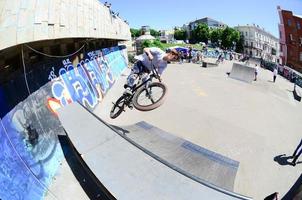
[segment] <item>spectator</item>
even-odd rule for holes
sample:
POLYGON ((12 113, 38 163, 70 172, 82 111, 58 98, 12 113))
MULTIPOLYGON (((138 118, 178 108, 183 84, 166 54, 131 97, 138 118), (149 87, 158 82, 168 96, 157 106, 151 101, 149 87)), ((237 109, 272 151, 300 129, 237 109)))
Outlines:
POLYGON ((256 63, 255 70, 255 77, 254 81, 257 81, 257 76, 259 72, 259 68, 257 64, 256 63))
POLYGON ((188 62, 191 63, 192 59, 192 48, 190 45, 188 52, 188 62))
POLYGON ((179 64, 183 64, 184 54, 183 50, 182 52, 181 50, 180 53, 179 64))
POLYGON ((276 80, 276 78, 278 74, 278 67, 275 67, 273 71, 273 82, 277 81, 276 80))

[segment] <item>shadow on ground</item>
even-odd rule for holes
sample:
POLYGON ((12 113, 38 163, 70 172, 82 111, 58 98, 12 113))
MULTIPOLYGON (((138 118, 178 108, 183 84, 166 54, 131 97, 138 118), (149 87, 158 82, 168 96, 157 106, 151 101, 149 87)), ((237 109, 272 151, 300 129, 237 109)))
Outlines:
POLYGON ((291 162, 287 161, 290 159, 292 159, 292 156, 286 156, 286 154, 282 154, 274 157, 274 161, 278 163, 278 164, 283 166, 286 165, 292 165, 291 162))
POLYGON ((111 125, 112 127, 118 131, 118 132, 123 134, 124 135, 125 135, 130 132, 127 130, 114 125, 111 125))
POLYGON ((302 173, 295 183, 291 188, 284 196, 282 199, 283 200, 289 200, 298 199, 296 200, 302 199, 302 173))

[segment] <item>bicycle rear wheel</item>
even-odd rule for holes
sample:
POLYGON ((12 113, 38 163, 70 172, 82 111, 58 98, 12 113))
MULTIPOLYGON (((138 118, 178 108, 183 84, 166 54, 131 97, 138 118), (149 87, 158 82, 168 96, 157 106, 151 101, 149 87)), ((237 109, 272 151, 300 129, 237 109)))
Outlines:
POLYGON ((127 96, 124 95, 120 97, 113 106, 110 112, 110 117, 113 119, 117 118, 124 110, 125 106, 125 101, 126 101, 125 97, 127 96))
POLYGON ((138 90, 135 94, 133 98, 133 104, 136 109, 142 111, 149 111, 154 109, 158 107, 163 104, 164 101, 167 93, 167 88, 165 84, 158 82, 152 82, 154 83, 150 83, 149 87, 143 87, 138 90))

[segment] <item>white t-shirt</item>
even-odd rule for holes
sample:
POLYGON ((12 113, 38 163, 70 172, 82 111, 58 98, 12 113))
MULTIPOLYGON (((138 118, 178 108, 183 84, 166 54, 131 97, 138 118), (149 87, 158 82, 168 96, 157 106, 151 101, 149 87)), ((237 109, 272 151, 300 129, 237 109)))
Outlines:
POLYGON ((259 73, 259 67, 257 65, 255 68, 255 72, 258 73, 259 73))
POLYGON ((278 71, 276 67, 273 72, 275 77, 276 76, 278 75, 278 71))
MULTIPOLYGON (((163 60, 164 55, 165 57, 165 52, 160 49, 155 47, 150 47, 152 48, 149 48, 151 53, 153 57, 152 63, 157 69, 159 74, 163 74, 162 73, 166 68, 168 63, 166 62, 168 61, 163 60)), ((151 62, 148 57, 146 53, 139 55, 135 56, 135 59, 140 60, 144 66, 146 66, 150 71, 151 69, 151 62)))

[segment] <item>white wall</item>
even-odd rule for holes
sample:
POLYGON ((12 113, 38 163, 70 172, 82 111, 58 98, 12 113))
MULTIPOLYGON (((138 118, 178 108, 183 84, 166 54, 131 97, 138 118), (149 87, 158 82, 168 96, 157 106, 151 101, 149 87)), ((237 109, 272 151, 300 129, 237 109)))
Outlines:
POLYGON ((124 22, 123 19, 112 17, 107 7, 106 7, 97 0, 0 0, 0 50, 19 44, 35 41, 42 40, 66 38, 102 38, 122 40, 130 40, 131 36, 130 32, 129 25, 124 22))

